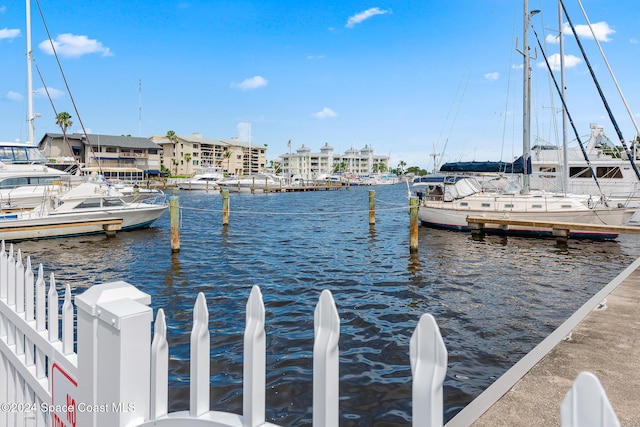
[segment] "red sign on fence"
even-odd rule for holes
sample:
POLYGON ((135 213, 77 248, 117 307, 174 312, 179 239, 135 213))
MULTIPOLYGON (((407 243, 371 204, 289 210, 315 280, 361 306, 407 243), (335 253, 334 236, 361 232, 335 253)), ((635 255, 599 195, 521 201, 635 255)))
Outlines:
POLYGON ((52 425, 55 427, 76 427, 77 403, 77 381, 61 368, 58 364, 54 363, 52 366, 51 378, 52 390, 52 402, 50 411, 52 418, 52 425))

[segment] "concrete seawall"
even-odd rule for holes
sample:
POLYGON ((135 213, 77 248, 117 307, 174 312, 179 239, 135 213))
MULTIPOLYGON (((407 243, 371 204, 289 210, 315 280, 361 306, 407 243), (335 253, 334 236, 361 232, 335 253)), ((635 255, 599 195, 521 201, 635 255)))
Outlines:
POLYGON ((599 378, 620 421, 623 426, 640 426, 640 411, 638 401, 640 394, 640 259, 638 259, 608 284, 548 337, 445 425, 449 427, 466 426, 482 427, 511 426, 560 426, 560 405, 578 374, 583 371, 589 371, 599 378))

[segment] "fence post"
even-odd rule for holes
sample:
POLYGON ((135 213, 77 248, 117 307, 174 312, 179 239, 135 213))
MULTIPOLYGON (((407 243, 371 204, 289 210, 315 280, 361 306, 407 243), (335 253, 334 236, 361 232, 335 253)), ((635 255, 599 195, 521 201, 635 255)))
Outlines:
POLYGON ((260 289, 255 284, 251 291, 246 308, 246 325, 244 337, 243 392, 243 426, 248 427, 256 427, 265 423, 265 415, 266 351, 265 316, 265 310, 260 289))
POLYGON ((339 339, 340 321, 331 292, 326 289, 322 292, 314 313, 314 337, 313 360, 313 427, 327 427, 339 425, 339 350, 338 345, 339 339))
POLYGON ((179 197, 176 190, 173 194, 169 199, 170 221, 170 228, 171 250, 172 253, 179 252, 180 250, 180 216, 179 197))
POLYGON ((150 296, 125 282, 119 281, 93 286, 75 298, 77 310, 78 395, 80 398, 77 405, 85 405, 77 411, 77 425, 114 427, 129 425, 148 419, 149 414, 150 384, 150 329, 152 317, 152 309, 148 306, 151 301, 150 296))
POLYGON ((418 215, 419 199, 416 197, 411 197, 410 200, 410 252, 416 252, 418 249, 418 215))
POLYGON ((581 372, 574 382, 571 388, 567 393, 561 404, 561 427, 579 427, 621 426, 620 422, 607 396, 605 391, 597 377, 593 374, 589 372, 581 372))
POLYGON ((445 378, 447 366, 447 351, 441 336, 439 328, 433 316, 429 314, 423 314, 410 340, 410 360, 413 379, 412 392, 412 423, 414 427, 420 426, 431 427, 443 427, 443 383, 445 378))

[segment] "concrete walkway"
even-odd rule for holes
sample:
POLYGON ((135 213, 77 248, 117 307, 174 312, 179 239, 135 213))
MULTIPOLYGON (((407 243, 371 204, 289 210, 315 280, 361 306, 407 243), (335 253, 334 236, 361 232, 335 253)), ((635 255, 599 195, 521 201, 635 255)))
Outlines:
POLYGON ((450 421, 446 427, 471 425, 475 427, 518 426, 560 426, 560 404, 579 373, 587 370, 599 378, 620 421, 622 426, 640 426, 640 258, 612 281, 551 335, 450 421))

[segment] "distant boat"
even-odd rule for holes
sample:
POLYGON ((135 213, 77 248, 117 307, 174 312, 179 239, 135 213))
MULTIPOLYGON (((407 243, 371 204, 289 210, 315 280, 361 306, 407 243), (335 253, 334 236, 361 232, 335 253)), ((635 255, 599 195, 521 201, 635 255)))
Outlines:
POLYGON ((122 195, 109 185, 99 182, 85 182, 73 187, 61 195, 51 194, 42 203, 31 210, 0 215, 0 240, 17 240, 47 238, 91 234, 114 230, 131 230, 149 227, 167 208, 164 198, 128 203, 122 199, 122 195))
POLYGON ((219 191, 218 181, 222 180, 224 177, 223 173, 216 171, 211 171, 203 170, 198 172, 191 178, 177 183, 178 188, 184 190, 196 190, 215 191, 219 191))
POLYGON ((264 191, 264 189, 269 188, 275 189, 285 186, 283 178, 273 174, 261 173, 239 177, 227 177, 217 182, 222 189, 226 189, 230 191, 244 192, 257 191, 264 191))

